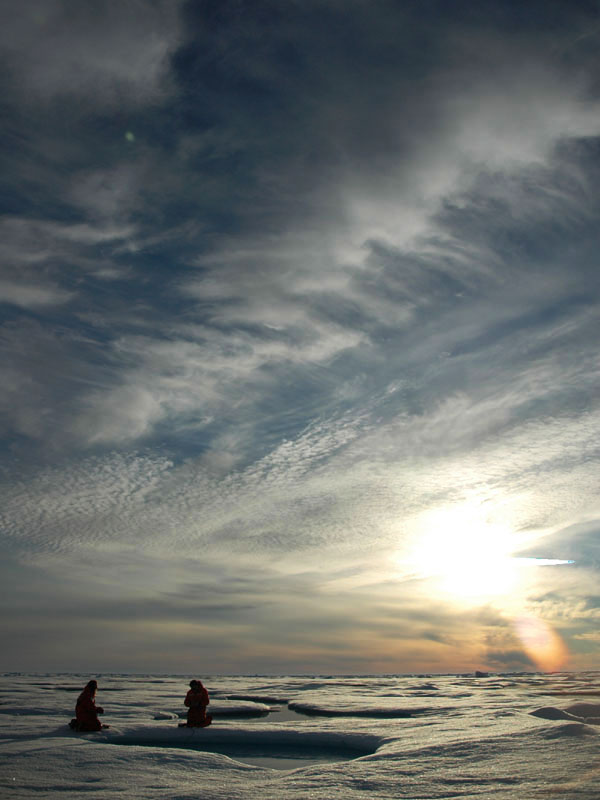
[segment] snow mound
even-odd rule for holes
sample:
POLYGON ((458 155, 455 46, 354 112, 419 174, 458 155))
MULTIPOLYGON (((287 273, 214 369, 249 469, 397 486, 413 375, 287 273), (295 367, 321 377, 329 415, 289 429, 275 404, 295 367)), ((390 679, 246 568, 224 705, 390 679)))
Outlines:
POLYGON ((439 687, 432 683, 425 683, 409 686, 407 686, 405 691, 410 692, 420 692, 439 691, 439 687))
POLYGON ((584 719, 587 724, 600 724, 600 704, 594 703, 575 703, 566 708, 567 712, 573 715, 584 719))
POLYGON ((553 706, 548 706, 529 712, 533 716, 539 717, 544 719, 553 720, 571 720, 581 722, 581 718, 566 711, 553 706))
MULTIPOLYGON (((223 700, 211 701, 208 711, 214 717, 257 717, 267 715, 270 711, 270 706, 263 702, 247 701, 243 702, 224 699, 223 700)), ((186 712, 181 716, 186 716, 186 712)))
POLYGON ((553 706, 545 707, 530 712, 531 715, 552 720, 569 720, 591 724, 600 725, 600 704, 584 703, 576 703, 562 709, 553 706))
POLYGON ((580 723, 569 723, 551 729, 544 733, 544 738, 551 739, 556 739, 572 737, 578 738, 581 737, 596 736, 598 735, 596 731, 584 724, 580 723))

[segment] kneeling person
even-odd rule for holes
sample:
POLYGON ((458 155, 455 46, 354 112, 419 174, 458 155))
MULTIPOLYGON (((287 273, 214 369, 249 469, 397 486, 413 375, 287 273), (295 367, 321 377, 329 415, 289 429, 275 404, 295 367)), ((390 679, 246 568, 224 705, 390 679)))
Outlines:
POLYGON ((95 699, 97 688, 97 680, 90 680, 79 696, 76 705, 76 717, 70 723, 70 727, 78 731, 98 731, 109 726, 107 725, 102 725, 97 716, 104 713, 103 707, 96 706, 95 699))
POLYGON ((212 716, 206 713, 206 708, 210 702, 207 690, 203 685, 201 681, 195 680, 190 681, 190 689, 187 694, 183 704, 188 707, 187 720, 187 727, 205 727, 211 724, 212 720, 212 716))

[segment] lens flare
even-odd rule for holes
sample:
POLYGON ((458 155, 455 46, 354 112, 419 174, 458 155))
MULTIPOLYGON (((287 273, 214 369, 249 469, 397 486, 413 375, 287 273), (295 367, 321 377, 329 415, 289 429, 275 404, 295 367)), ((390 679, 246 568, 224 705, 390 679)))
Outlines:
POLYGON ((568 661, 569 653, 566 645, 557 632, 548 624, 544 621, 531 616, 522 616, 515 621, 515 628, 527 654, 540 670, 550 672, 562 669, 568 661))

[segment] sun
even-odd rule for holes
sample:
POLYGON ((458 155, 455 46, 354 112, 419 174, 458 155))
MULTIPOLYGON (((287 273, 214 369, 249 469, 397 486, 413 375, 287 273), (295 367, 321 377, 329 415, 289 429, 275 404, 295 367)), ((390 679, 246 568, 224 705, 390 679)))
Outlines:
POLYGON ((438 509, 427 513, 420 519, 407 560, 409 569, 416 576, 430 579, 437 592, 467 601, 485 602, 493 598, 510 594, 515 588, 519 575, 518 565, 513 557, 515 542, 510 529, 486 519, 478 509, 463 508, 438 509))

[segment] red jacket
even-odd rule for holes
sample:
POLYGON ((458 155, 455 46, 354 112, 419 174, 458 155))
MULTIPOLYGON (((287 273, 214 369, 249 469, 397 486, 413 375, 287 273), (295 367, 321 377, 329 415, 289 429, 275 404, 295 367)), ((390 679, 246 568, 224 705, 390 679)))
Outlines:
POLYGON ((200 707, 204 708, 210 703, 207 689, 202 685, 200 685, 200 689, 190 689, 187 693, 184 703, 185 707, 194 708, 200 707))
POLYGON ((101 730, 101 724, 98 719, 98 714, 104 713, 102 708, 96 706, 94 697, 91 690, 86 687, 81 693, 77 701, 76 708, 76 719, 80 730, 101 730))
POLYGON ((209 703, 208 692, 201 683, 194 689, 190 689, 187 693, 183 704, 188 707, 187 720, 187 725, 191 727, 204 727, 211 724, 212 716, 206 714, 206 707, 209 703))

